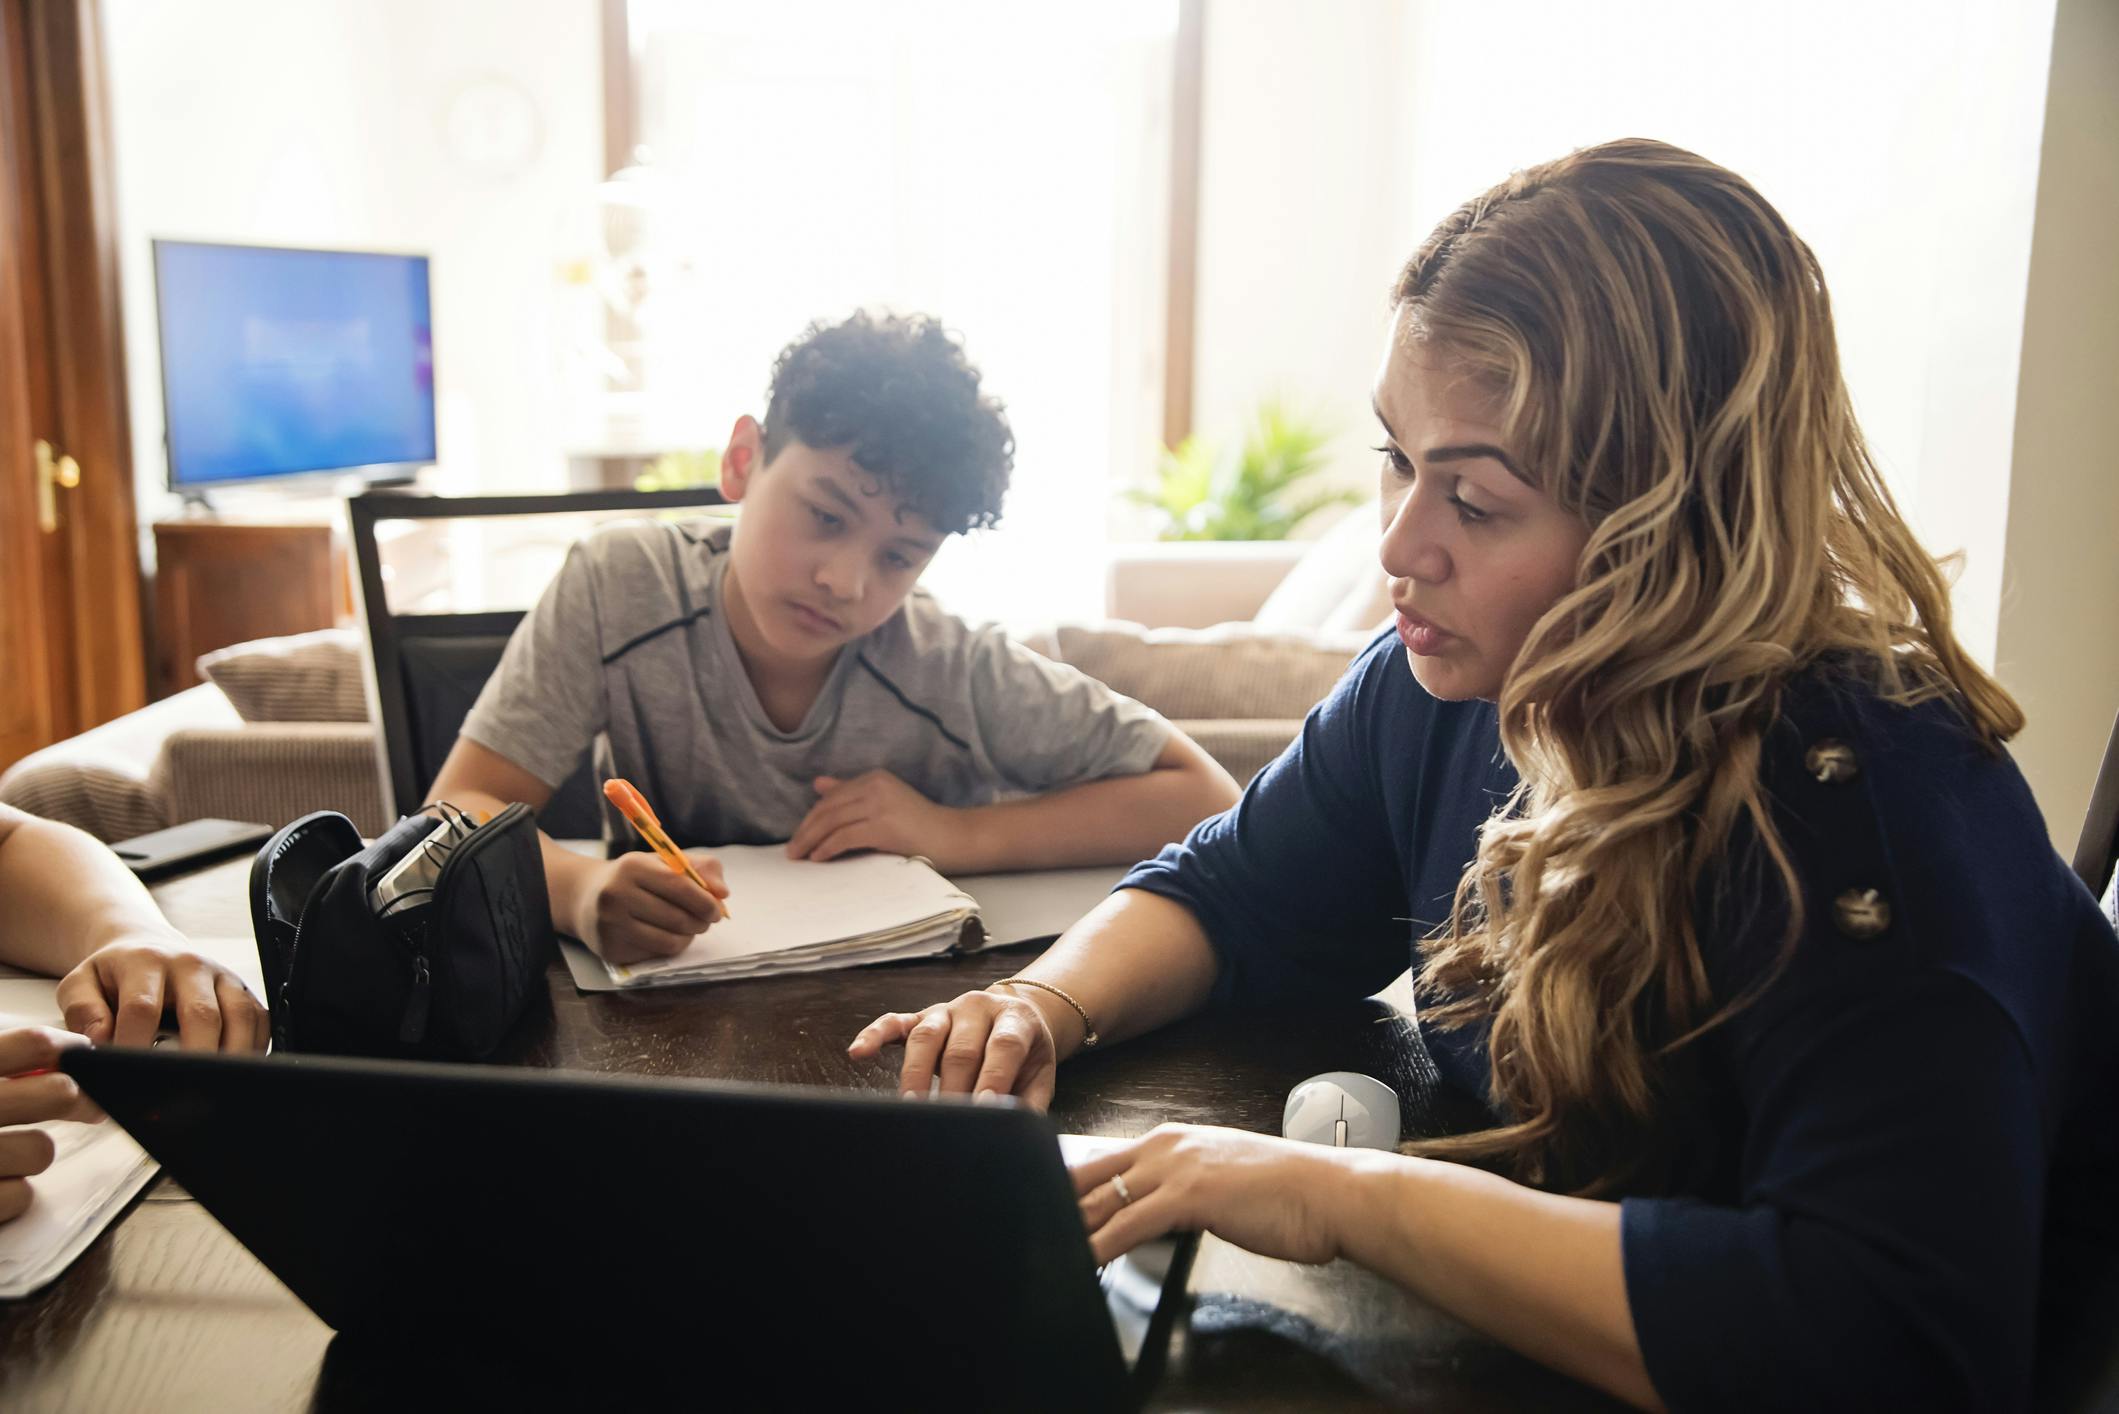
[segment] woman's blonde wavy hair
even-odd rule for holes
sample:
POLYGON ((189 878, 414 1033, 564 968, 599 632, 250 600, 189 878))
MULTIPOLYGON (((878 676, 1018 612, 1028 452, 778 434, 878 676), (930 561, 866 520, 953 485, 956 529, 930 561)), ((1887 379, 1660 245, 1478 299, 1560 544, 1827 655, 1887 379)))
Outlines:
POLYGON ((1424 942, 1419 982, 1426 1019, 1448 1027, 1490 1022, 1491 1099, 1506 1118, 1498 1127, 1415 1145, 1414 1151, 1493 1164, 1541 1186, 1593 1194, 1653 1182, 1672 1165, 1694 1042, 1745 1000, 1712 997, 1693 911, 1741 827, 1756 837, 1761 874, 1789 905, 1782 959, 1801 928, 1801 895, 1760 781, 1760 748, 1787 679, 1825 653, 1851 652, 1890 701, 1948 696, 1991 747, 2021 729, 2021 709, 1953 638, 1946 581, 1897 511, 1860 433, 1840 372, 1827 290, 1815 256, 1749 183, 1704 158, 1659 142, 1624 139, 1519 172, 1448 217, 1405 266, 1394 291, 1412 339, 1498 399, 1512 446, 1543 490, 1591 526, 1576 586, 1534 625, 1498 699, 1501 739, 1522 780, 1510 806, 1486 825, 1446 926, 1424 942))

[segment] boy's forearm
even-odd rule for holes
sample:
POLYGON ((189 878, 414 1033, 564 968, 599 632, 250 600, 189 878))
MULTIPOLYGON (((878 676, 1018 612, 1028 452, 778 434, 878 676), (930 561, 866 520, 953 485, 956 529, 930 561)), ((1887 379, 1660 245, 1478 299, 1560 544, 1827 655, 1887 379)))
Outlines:
POLYGON ((161 914, 144 884, 104 845, 79 829, 47 820, 28 820, 15 827, 0 843, 0 907, 6 918, 0 936, 6 942, 0 960, 49 975, 62 975, 105 945, 126 938, 153 938, 181 944, 183 936, 161 914))
POLYGON ((1237 794, 1229 777, 1210 762, 1157 767, 1141 774, 1086 783, 1034 798, 979 807, 967 811, 966 861, 959 871, 975 873, 1129 863, 1152 856, 1165 845, 1182 839, 1197 822, 1233 804, 1237 794))

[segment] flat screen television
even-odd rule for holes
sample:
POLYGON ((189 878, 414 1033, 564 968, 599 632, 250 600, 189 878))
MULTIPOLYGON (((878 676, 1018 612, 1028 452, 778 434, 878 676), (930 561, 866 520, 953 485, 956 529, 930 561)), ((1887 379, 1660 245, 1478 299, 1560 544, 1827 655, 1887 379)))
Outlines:
POLYGON ((422 256, 157 240, 153 243, 170 488, 180 492, 317 473, 355 474, 372 481, 405 479, 435 459, 436 433, 428 258, 422 256))

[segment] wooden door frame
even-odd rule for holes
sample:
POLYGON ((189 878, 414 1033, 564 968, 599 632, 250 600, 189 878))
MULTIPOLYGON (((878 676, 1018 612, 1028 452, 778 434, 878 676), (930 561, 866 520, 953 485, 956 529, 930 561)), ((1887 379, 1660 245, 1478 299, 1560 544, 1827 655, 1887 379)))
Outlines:
MULTIPOLYGON (((25 367, 41 370, 31 383, 26 427, 7 426, 0 466, 16 482, 32 442, 41 437, 81 466, 79 487, 59 491, 59 529, 53 536, 31 531, 41 563, 54 735, 76 733, 146 702, 143 601, 122 331, 120 270, 106 68, 99 0, 2 0, 10 48, 22 47, 8 67, 27 91, 12 96, 12 113, 27 113, 27 128, 7 148, 9 194, 30 193, 13 226, 21 239, 37 245, 17 247, 15 298, 25 367)), ((6 544, 20 543, 21 531, 0 526, 6 544)))
POLYGON ((1175 448, 1193 431, 1204 67, 1205 0, 1179 0, 1179 17, 1173 64, 1162 437, 1165 445, 1175 448))
POLYGON ((0 2, 0 370, 21 370, 21 376, 0 375, 0 652, 10 672, 27 682, 0 692, 0 766, 60 735, 54 696, 33 686, 52 675, 44 600, 44 554, 37 525, 31 375, 37 365, 31 362, 26 324, 29 300, 41 298, 36 270, 42 235, 35 228, 35 209, 24 209, 31 155, 23 149, 29 126, 26 16, 20 3, 0 2))
POLYGON ((606 179, 632 163, 638 141, 639 117, 637 86, 633 66, 628 0, 601 0, 600 13, 601 65, 603 106, 604 174, 606 179))

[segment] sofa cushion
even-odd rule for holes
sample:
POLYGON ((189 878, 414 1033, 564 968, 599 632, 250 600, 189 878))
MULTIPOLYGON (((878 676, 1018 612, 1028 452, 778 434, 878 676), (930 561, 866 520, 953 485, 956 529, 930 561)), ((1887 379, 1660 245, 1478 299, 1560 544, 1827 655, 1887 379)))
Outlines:
POLYGON ((1246 718, 1240 719, 1179 719, 1172 723, 1228 771, 1240 787, 1247 785, 1258 772, 1282 754, 1300 732, 1303 719, 1246 718))
POLYGON ((1379 501, 1371 500, 1349 511, 1305 551, 1257 610, 1251 621, 1256 627, 1287 631, 1373 631, 1391 614, 1387 580, 1377 557, 1381 538, 1379 501))
POLYGON ((359 635, 353 630, 329 629, 303 634, 251 641, 207 653, 196 661, 200 675, 222 690, 245 722, 358 722, 368 720, 369 714, 362 680, 359 635))
POLYGON ((203 817, 253 821, 278 827, 314 810, 328 809, 347 814, 364 837, 380 835, 391 823, 384 811, 375 729, 367 723, 310 723, 178 729, 165 742, 148 779, 172 824, 203 817))
POLYGON ((1300 718, 1329 692, 1370 637, 1366 633, 1296 634, 1266 632, 1246 624, 1226 624, 1207 629, 1144 629, 1129 623, 1058 626, 1054 634, 1059 657, 1119 692, 1138 699, 1170 719, 1300 718))

